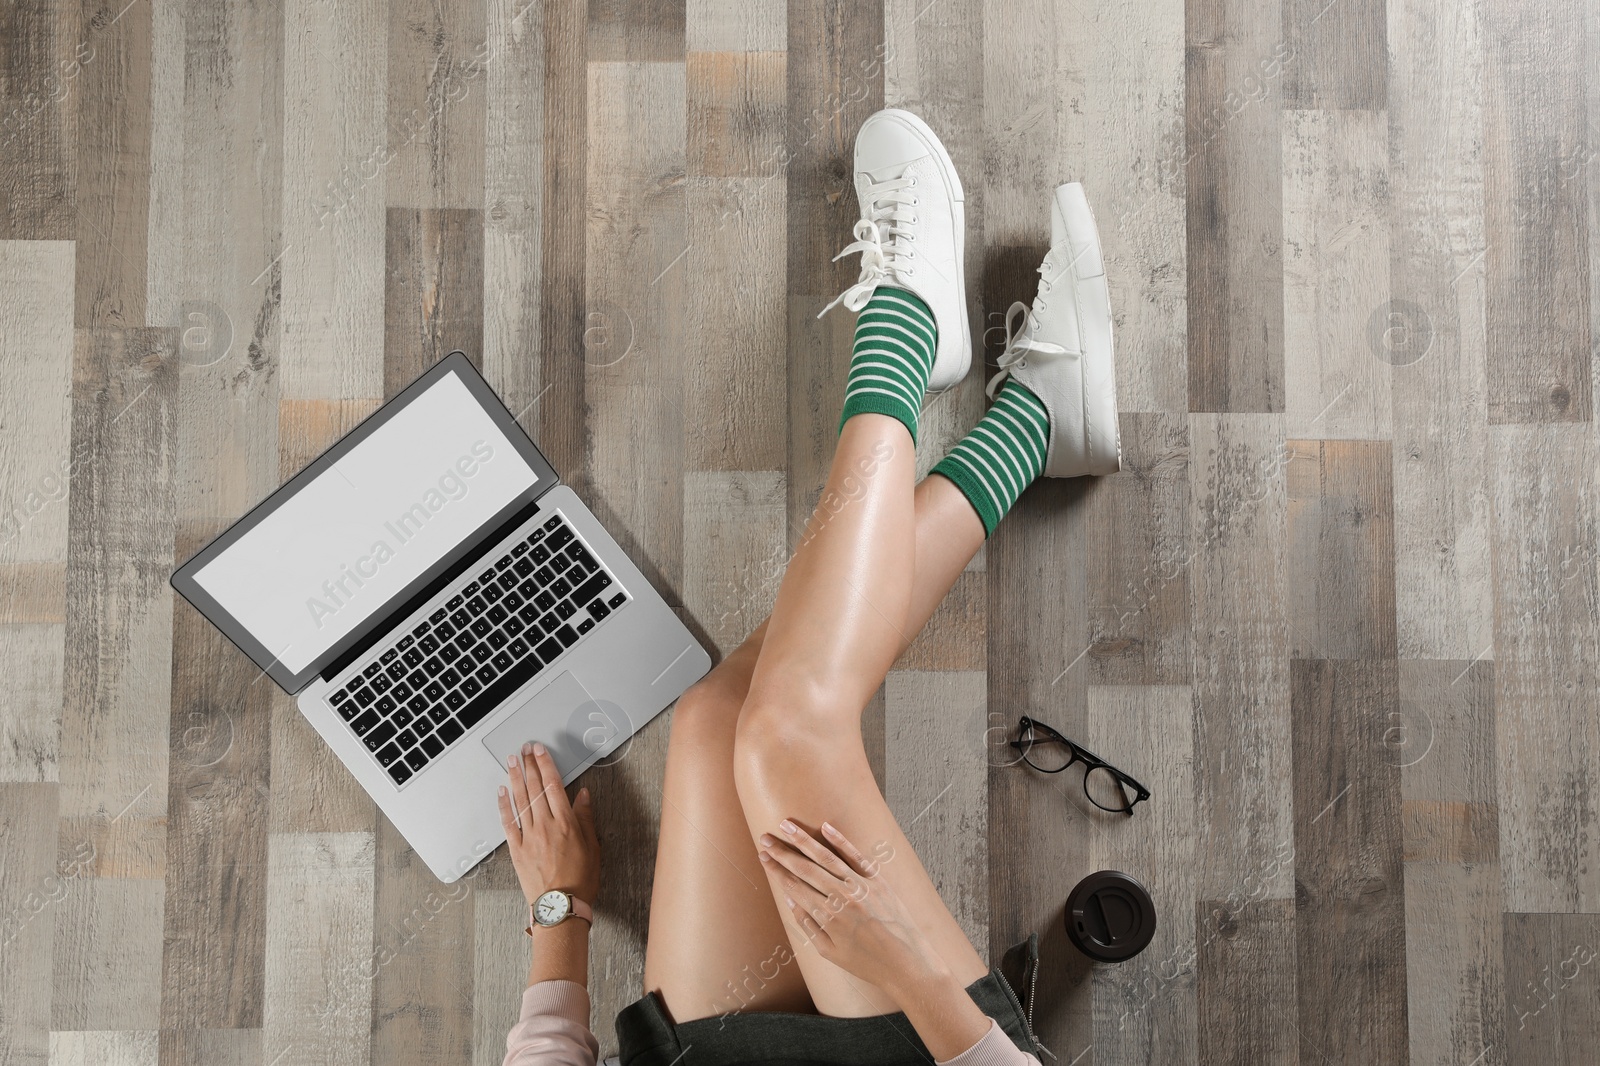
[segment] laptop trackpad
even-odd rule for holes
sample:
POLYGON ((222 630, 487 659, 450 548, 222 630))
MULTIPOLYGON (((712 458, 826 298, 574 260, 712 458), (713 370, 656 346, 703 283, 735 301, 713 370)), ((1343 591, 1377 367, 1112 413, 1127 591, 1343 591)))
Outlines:
POLYGON ((484 737, 483 744, 503 768, 512 753, 519 752, 525 742, 540 741, 549 749, 565 778, 595 753, 627 738, 631 730, 618 714, 608 712, 614 705, 597 702, 570 672, 563 672, 484 737))

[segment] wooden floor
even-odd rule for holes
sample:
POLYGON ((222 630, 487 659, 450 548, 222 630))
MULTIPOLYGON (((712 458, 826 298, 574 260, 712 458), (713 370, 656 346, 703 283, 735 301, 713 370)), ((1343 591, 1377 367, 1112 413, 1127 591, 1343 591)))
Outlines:
MULTIPOLYGON (((860 120, 884 105, 915 109, 944 137, 967 186, 969 300, 992 360, 1010 301, 1030 298, 1054 183, 1082 179, 1100 218, 1116 315, 1124 471, 1110 478, 1032 488, 866 712, 868 744, 887 796, 980 952, 1043 933, 1037 1024, 1056 1066, 1127 1063, 1589 1063, 1600 1033, 1600 517, 1589 231, 1599 199, 1600 5, 1519 0, 886 0, 638 0, 285 0, 21 0, 0 9, 0 916, 0 1064, 230 1066, 497 1064, 526 971, 520 897, 503 855, 457 886, 438 885, 273 685, 168 588, 173 567, 450 348, 471 352, 510 407, 696 632, 725 651, 761 617, 823 479, 841 401, 850 316, 815 313, 854 278, 855 261, 829 265, 855 216, 848 149, 860 120), (1132 963, 1092 967, 1065 942, 1061 905, 1078 877, 1104 867, 1141 877, 1160 908, 1156 942, 1132 963), (1057 726, 1150 784, 1155 797, 1131 819, 1097 814, 1068 781, 1005 765, 993 749, 1024 712, 1057 726)), ((669 715, 661 716, 616 766, 592 772, 607 863, 592 978, 602 1049, 615 1050, 609 1015, 637 994, 669 715)), ((982 371, 928 412, 924 470, 983 410, 982 371)))

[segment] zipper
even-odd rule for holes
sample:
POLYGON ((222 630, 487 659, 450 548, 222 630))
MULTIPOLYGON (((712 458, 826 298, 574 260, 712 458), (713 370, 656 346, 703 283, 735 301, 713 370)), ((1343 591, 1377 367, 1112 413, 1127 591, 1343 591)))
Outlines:
MULTIPOLYGON (((1029 993, 1028 1003, 1023 1012, 1024 1028, 1029 1040, 1038 1052, 1045 1050, 1034 1033, 1033 1024, 1033 1012, 1039 963, 1036 946, 1030 945, 1028 965, 1029 993)), ((1021 1010, 1022 1003, 1002 971, 997 966, 994 971, 1013 1002, 1021 1010)))

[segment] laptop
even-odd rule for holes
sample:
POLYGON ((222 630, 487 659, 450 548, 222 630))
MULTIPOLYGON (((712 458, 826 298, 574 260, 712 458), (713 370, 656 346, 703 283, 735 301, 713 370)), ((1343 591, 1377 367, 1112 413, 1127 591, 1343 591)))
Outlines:
POLYGON ((710 669, 710 657, 579 498, 560 478, 463 353, 452 352, 177 570, 171 584, 297 702, 301 711, 440 881, 454 882, 504 841, 496 803, 508 756, 530 740, 548 746, 566 782, 622 750, 634 733, 710 669))

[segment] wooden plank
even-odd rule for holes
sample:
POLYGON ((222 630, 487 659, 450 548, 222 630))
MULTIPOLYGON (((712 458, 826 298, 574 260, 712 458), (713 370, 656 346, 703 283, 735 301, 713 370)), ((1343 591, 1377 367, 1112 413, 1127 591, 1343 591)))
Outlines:
MULTIPOLYGON (((1082 180, 1096 216, 1115 319, 1118 400, 1121 411, 1185 413, 1188 409, 1185 219, 1185 155, 1181 139, 1185 113, 1185 5, 1177 0, 1139 4, 1057 5, 1054 36, 1058 57, 1053 69, 1015 72, 1040 86, 1045 115, 1052 115, 1062 135, 1046 168, 1020 174, 1036 233, 1048 234, 1047 208, 1056 183, 1082 180)), ((997 72, 1006 65, 1024 22, 1005 27, 1000 54, 1008 58, 987 64, 997 72)), ((1034 285, 1014 297, 1030 301, 1034 285)), ((1016 136, 1008 131, 990 135, 998 140, 1016 136)))
POLYGON ((845 245, 858 214, 851 162, 855 135, 863 119, 883 106, 883 10, 881 5, 835 5, 817 0, 789 0, 787 40, 808 42, 808 48, 790 50, 787 63, 788 97, 785 154, 789 211, 787 221, 789 542, 798 541, 823 486, 834 449, 853 334, 852 317, 836 310, 820 321, 814 316, 837 294, 855 282, 860 268, 855 256, 833 263, 831 258, 845 245))
MULTIPOLYGON (((0 625, 57 624, 65 621, 66 565, 64 559, 59 561, 0 564, 0 625)), ((70 478, 70 469, 68 475, 53 482, 59 495, 70 478)), ((72 467, 70 456, 64 463, 72 467)))
MULTIPOLYGON (((530 954, 527 938, 515 935, 527 924, 528 905, 521 890, 478 890, 473 899, 473 1044, 471 1061, 474 1066, 499 1066, 505 1057, 507 1034, 519 1019, 522 993, 527 984, 530 954)), ((595 1015, 590 1020, 598 1033, 610 1027, 606 1019, 595 1015)))
POLYGON ((1283 91, 1286 107, 1300 109, 1354 110, 1382 111, 1388 101, 1387 61, 1389 57, 1385 0, 1283 0, 1282 18, 1284 39, 1296 59, 1286 72, 1283 91))
POLYGON ((51 783, 0 783, 0 834, 6 842, 7 861, 0 868, 0 944, 4 945, 6 965, 0 968, 0 1057, 10 1066, 47 1066, 52 1003, 49 984, 39 976, 51 972, 53 936, 59 902, 73 889, 79 866, 56 866, 57 785, 51 783))
POLYGON ((1593 416, 1590 346, 1588 199, 1585 183, 1568 180, 1575 161, 1584 161, 1588 138, 1583 95, 1570 89, 1584 83, 1583 7, 1574 0, 1529 7, 1511 0, 1487 0, 1483 8, 1487 57, 1485 87, 1485 235, 1488 415, 1490 423, 1588 422, 1593 416))
MULTIPOLYGON (((1151 789, 1151 799, 1137 805, 1132 817, 1106 815, 1094 817, 1088 870, 1117 869, 1137 878, 1150 892, 1158 919, 1153 940, 1138 956, 1121 964, 1094 968, 1093 986, 1096 1062, 1197 1062, 1197 1034, 1195 957, 1195 875, 1193 787, 1193 693, 1187 686, 1093 686, 1088 689, 1088 718, 1082 742, 1151 789)), ((1076 784, 1079 769, 1066 771, 1076 784)))
POLYGON ((1489 499, 1484 491, 1487 438, 1484 300, 1484 172, 1483 109, 1484 51, 1481 7, 1426 0, 1388 0, 1390 54, 1390 275, 1394 301, 1377 319, 1381 352, 1396 366, 1391 379, 1394 454, 1397 639, 1402 658, 1461 660, 1492 654, 1493 611, 1489 546, 1489 499))
POLYGON ((1282 115, 1285 430, 1293 437, 1389 439, 1391 431, 1391 364, 1387 349, 1374 350, 1369 323, 1391 303, 1389 273, 1373 266, 1390 262, 1388 161, 1389 123, 1383 111, 1288 111, 1282 115))
POLYGON ((161 1033, 159 1066, 268 1066, 261 1057, 261 1029, 230 1029, 226 1030, 166 1030, 161 1033))
MULTIPOLYGON (((388 89, 387 100, 388 171, 383 188, 384 201, 390 209, 461 209, 482 207, 487 109, 485 70, 487 51, 485 4, 436 4, 421 0, 402 0, 389 6, 387 56, 388 89)), ((478 265, 476 253, 460 262, 461 267, 478 265)))
POLYGON ((987 726, 987 678, 982 671, 917 671, 896 669, 889 672, 885 684, 885 800, 954 917, 982 958, 990 957, 989 916, 987 766, 975 756, 984 749, 987 726))
MULTIPOLYGON (((466 1062, 473 1054, 473 958, 462 946, 474 943, 473 880, 467 877, 448 886, 440 884, 390 822, 383 818, 378 825, 372 887, 371 950, 377 973, 371 977, 371 1057, 376 1063, 466 1062)), ((351 1022, 361 1018, 361 1002, 350 999, 351 1022)))
MULTIPOLYGON (((193 608, 179 602, 174 609, 172 647, 183 651, 173 655, 171 749, 167 806, 165 947, 162 978, 162 1029, 261 1028, 269 880, 268 853, 271 681, 193 608)), ((220 529, 203 527, 196 534, 180 529, 175 556, 187 559, 220 529)))
POLYGON ((0 781, 57 782, 60 731, 64 657, 63 626, 59 623, 13 623, 0 625, 0 659, 8 679, 7 710, 0 722, 0 781))
POLYGON ((544 100, 543 0, 491 0, 486 20, 484 93, 486 97, 483 209, 483 372, 511 411, 531 427, 539 426, 539 413, 533 409, 541 387, 541 285, 544 100))
POLYGON ((0 16, 0 68, 8 72, 0 91, 0 219, 0 240, 70 240, 74 235, 76 122, 77 110, 73 99, 84 65, 95 60, 93 41, 82 38, 78 2, 56 0, 38 5, 10 5, 0 16))
MULTIPOLYGON (((588 66, 586 289, 590 328, 611 331, 609 336, 591 332, 581 365, 587 409, 589 503, 669 603, 683 603, 685 498, 684 453, 685 311, 690 282, 679 259, 687 240, 685 65, 681 62, 594 62, 588 66)), ((585 774, 599 801, 598 830, 613 854, 654 854, 668 729, 659 718, 635 737, 623 756, 585 774)), ((642 971, 652 872, 642 863, 609 874, 598 905, 603 916, 592 935, 590 988, 596 1018, 609 1018, 640 994, 633 975, 642 971)), ((614 1054, 613 1034, 603 1033, 602 1053, 614 1054)), ((649 37, 649 17, 641 11, 639 33, 649 37)))
POLYGON ((958 576, 953 587, 936 609, 934 614, 894 665, 897 671, 984 671, 987 663, 987 589, 984 573, 969 569, 958 576))
POLYGON ((672 0, 589 0, 587 46, 591 59, 602 62, 679 61, 684 60, 686 5, 672 0))
POLYGON ((1277 412, 1285 406, 1281 129, 1282 79, 1291 54, 1282 40, 1280 12, 1238 0, 1203 0, 1186 6, 1185 177, 1188 265, 1188 410, 1199 412, 1277 412))
MULTIPOLYGON (((54 935, 51 1022, 53 1030, 156 1030, 161 1014, 164 885, 161 880, 88 877, 77 880, 57 911, 54 935)), ((151 1031, 151 1054, 154 1058, 155 1034, 151 1031)))
POLYGON ((1287 560, 1296 577, 1289 588, 1290 654, 1297 659, 1375 659, 1395 657, 1392 461, 1387 441, 1286 441, 1290 454, 1286 469, 1288 503, 1287 560))
POLYGON ((160 1058, 160 1033, 155 1030, 134 1030, 130 1031, 86 1031, 54 1032, 50 1033, 49 1066, 158 1066, 160 1058))
POLYGON ((1295 938, 1298 960, 1298 1029, 1304 1042, 1334 1062, 1400 1062, 1408 1055, 1407 974, 1400 775, 1383 741, 1399 705, 1397 663, 1392 660, 1295 659, 1292 664, 1295 938))
MULTIPOLYGON (((74 360, 73 450, 94 458, 75 479, 70 497, 65 657, 74 667, 63 676, 61 772, 63 836, 93 839, 111 867, 127 875, 161 879, 169 762, 170 678, 173 596, 167 580, 174 552, 176 431, 179 396, 178 336, 173 329, 79 331, 74 360)), ((128 1029, 155 1028, 160 1019, 154 1015, 108 1024, 69 1024, 57 1028, 128 1029)), ((158 935, 162 900, 153 897, 158 935)))
POLYGON ((282 286, 282 348, 279 381, 283 398, 362 398, 383 396, 385 202, 391 145, 386 123, 387 47, 387 6, 371 0, 296 0, 284 9, 282 201, 281 261, 268 274, 282 286))
POLYGON ((1086 557, 1095 563, 1087 568, 1091 631, 1085 663, 1093 684, 1186 684, 1190 675, 1189 569, 1193 561, 1190 524, 1189 426, 1186 415, 1125 413, 1122 417, 1122 470, 1098 481, 1087 498, 1086 557))
MULTIPOLYGON (((1290 454, 1282 442, 1282 418, 1270 416, 1191 416, 1191 549, 1195 558, 1190 570, 1191 618, 1205 621, 1193 633, 1194 684, 1196 697, 1196 823, 1208 860, 1196 890, 1202 900, 1225 900, 1240 889, 1240 880, 1293 840, 1291 809, 1282 795, 1292 773, 1286 554, 1286 468, 1290 454)), ((1288 899, 1293 891, 1289 868, 1275 864, 1260 899, 1288 899)))
POLYGON ((787 559, 784 542, 785 516, 785 482, 781 471, 688 472, 684 476, 684 606, 722 656, 741 643, 770 614, 787 559))
POLYGON ((152 7, 141 4, 114 13, 96 0, 83 0, 81 22, 93 32, 94 62, 83 65, 77 78, 75 240, 77 245, 74 323, 81 327, 139 328, 146 324, 146 258, 151 150, 152 7))
MULTIPOLYGON (((670 266, 669 274, 695 280, 685 288, 684 349, 695 354, 683 368, 684 465, 687 470, 777 470, 786 462, 786 398, 784 265, 787 182, 780 176, 714 177, 696 175, 688 178, 686 248, 682 263, 670 266)), ((691 80, 687 86, 692 103, 698 86, 691 80)), ((687 70, 691 78, 697 73, 693 62, 687 70)), ((782 65, 776 69, 781 88, 782 65)))
POLYGON ((1593 483, 1597 445, 1591 427, 1574 425, 1491 426, 1489 459, 1496 616, 1494 673, 1500 856, 1507 911, 1593 911, 1600 905, 1600 843, 1592 829, 1600 815, 1600 721, 1594 713, 1594 694, 1600 686, 1600 620, 1594 613, 1592 591, 1600 549, 1593 483))
POLYGON ((1405 868, 1407 991, 1412 1065, 1440 1066, 1479 1059, 1484 1063, 1506 1063, 1501 879, 1498 864, 1493 666, 1490 662, 1400 662, 1400 703, 1383 736, 1386 760, 1401 766, 1405 868))
POLYGON ((1600 1014, 1594 1010, 1596 967, 1600 965, 1600 914, 1509 913, 1505 916, 1506 1004, 1506 1061, 1550 1063, 1554 1066, 1572 1066, 1592 1060, 1594 1047, 1600 1039, 1600 1014))
MULTIPOLYGON (((786 118, 786 54, 783 50, 755 51, 742 49, 712 52, 691 50, 686 56, 687 106, 687 171, 695 176, 772 178, 781 152, 786 118)), ((781 268, 783 258, 781 254, 769 265, 781 268)))
POLYGON ((443 208, 391 208, 387 213, 385 275, 384 394, 390 398, 453 350, 462 348, 481 367, 484 307, 482 266, 483 216, 479 209, 443 208))
POLYGON ((585 350, 589 309, 587 305, 587 167, 574 165, 576 160, 587 158, 588 73, 587 68, 587 12, 584 0, 544 0, 544 94, 540 268, 540 401, 535 413, 539 446, 566 482, 582 494, 587 489, 585 405, 585 377, 573 356, 585 350))
MULTIPOLYGON (((260 1062, 265 1066, 357 1066, 370 1061, 370 1011, 373 974, 381 964, 374 950, 373 908, 374 850, 372 833, 279 833, 271 837, 268 910, 272 917, 267 931, 260 1062)), ((409 1057, 385 1061, 423 1061, 409 1057)))
MULTIPOLYGON (((1196 1000, 1198 1062, 1295 1064, 1325 1060, 1287 1021, 1296 1015, 1295 921, 1293 900, 1258 896, 1253 889, 1242 895, 1197 904, 1196 1000)), ((1284 850, 1268 849, 1253 871, 1258 877, 1275 878, 1275 871, 1292 863, 1293 845, 1286 838, 1284 850)))

